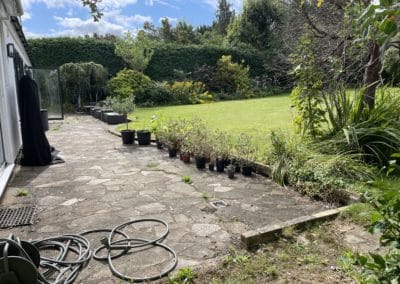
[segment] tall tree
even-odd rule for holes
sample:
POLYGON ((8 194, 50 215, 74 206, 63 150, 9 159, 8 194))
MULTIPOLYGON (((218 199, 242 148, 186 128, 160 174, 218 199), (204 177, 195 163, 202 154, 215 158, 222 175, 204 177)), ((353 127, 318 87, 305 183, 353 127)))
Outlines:
MULTIPOLYGON (((365 9, 360 19, 360 21, 364 39, 368 41, 369 60, 365 68, 363 83, 365 89, 365 93, 363 98, 364 104, 370 108, 373 108, 375 104, 376 89, 380 81, 380 75, 382 64, 382 60, 388 48, 392 47, 398 49, 400 52, 400 42, 394 39, 400 32, 399 18, 400 12, 400 5, 399 1, 393 0, 384 0, 378 1, 364 0, 361 2, 365 5, 365 9)), ((322 6, 325 1, 323 0, 317 0, 317 6, 322 6)))
POLYGON ((368 40, 368 44, 370 57, 365 70, 364 77, 364 88, 365 86, 364 102, 369 108, 373 108, 375 104, 375 98, 376 88, 380 82, 380 75, 383 57, 389 47, 397 48, 400 52, 400 42, 393 39, 400 31, 399 19, 400 11, 400 2, 392 0, 381 1, 378 3, 369 4, 360 18, 362 27, 365 35, 365 39, 368 40))
POLYGON ((182 44, 190 44, 195 43, 196 39, 196 35, 193 26, 189 24, 184 21, 179 21, 176 26, 174 30, 174 37, 176 42, 182 44))
POLYGON ((122 57, 124 61, 128 64, 131 69, 142 72, 147 66, 150 61, 153 54, 153 50, 151 46, 151 41, 146 35, 144 31, 139 31, 136 37, 133 37, 131 33, 129 32, 126 33, 124 38, 117 40, 115 44, 115 52, 118 56, 122 57))
POLYGON ((161 20, 161 26, 159 30, 159 32, 161 39, 167 42, 175 41, 174 40, 173 28, 168 18, 166 17, 162 19, 161 20))
POLYGON ((234 18, 235 16, 235 11, 231 8, 231 4, 226 0, 218 0, 218 5, 216 15, 216 20, 215 25, 219 33, 226 35, 228 26, 234 18))
POLYGON ((232 43, 239 41, 240 42, 248 44, 258 49, 268 49, 275 41, 275 37, 274 33, 275 29, 281 20, 280 11, 274 2, 269 0, 248 0, 244 2, 243 11, 241 15, 237 16, 228 29, 228 40, 232 43))

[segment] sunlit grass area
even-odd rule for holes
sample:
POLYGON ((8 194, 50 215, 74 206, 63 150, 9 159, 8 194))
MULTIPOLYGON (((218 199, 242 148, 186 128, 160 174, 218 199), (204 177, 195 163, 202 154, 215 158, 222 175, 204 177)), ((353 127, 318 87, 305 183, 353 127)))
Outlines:
MULTIPOLYGON (((293 131, 293 111, 290 106, 291 105, 289 93, 265 98, 244 100, 216 102, 207 104, 195 105, 171 106, 147 108, 137 108, 134 113, 129 114, 129 118, 134 121, 130 125, 130 129, 140 129, 148 127, 152 116, 167 118, 199 118, 205 121, 211 128, 223 130, 234 135, 242 133, 246 133, 256 138, 263 138, 268 134, 270 130, 280 128, 289 131, 293 131)), ((126 126, 120 125, 117 130, 123 129, 126 126)))

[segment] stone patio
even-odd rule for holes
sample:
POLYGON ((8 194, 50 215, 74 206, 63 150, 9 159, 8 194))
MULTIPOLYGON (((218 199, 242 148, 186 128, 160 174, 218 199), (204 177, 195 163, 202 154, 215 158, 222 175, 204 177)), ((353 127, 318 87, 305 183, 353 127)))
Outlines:
MULTIPOLYGON (((224 255, 232 244, 238 244, 241 233, 275 223, 326 210, 326 205, 312 201, 289 189, 283 188, 261 176, 245 177, 239 174, 235 180, 228 179, 226 174, 197 170, 193 164, 185 165, 178 159, 169 159, 166 151, 156 149, 156 147, 122 146, 120 138, 108 133, 106 124, 88 116, 68 116, 65 121, 50 124, 51 129, 47 134, 50 144, 60 151, 60 155, 66 162, 62 164, 33 168, 28 167, 18 168, 1 202, 1 207, 28 204, 38 205, 36 222, 33 226, 18 227, 8 230, 0 230, 0 236, 5 237, 11 232, 23 239, 37 239, 65 233, 74 233, 97 228, 111 228, 121 223, 139 218, 159 218, 164 220, 170 225, 170 233, 165 243, 175 249, 179 258, 178 268, 196 266, 224 255), (228 206, 215 209, 209 202, 222 199, 228 206), (190 186, 182 181, 182 176, 190 176, 193 182, 190 186), (29 195, 25 197, 16 197, 19 190, 26 190, 29 195)), ((162 252, 158 256, 157 249, 152 252, 140 253, 132 258, 125 258, 118 263, 126 273, 137 273, 138 266, 142 266, 140 273, 148 273, 158 268, 151 266, 158 260, 163 259, 162 252)), ((112 275, 107 265, 92 261, 79 277, 76 283, 123 283, 112 275)), ((132 230, 132 237, 150 236, 160 229, 157 227, 139 232, 132 230)))

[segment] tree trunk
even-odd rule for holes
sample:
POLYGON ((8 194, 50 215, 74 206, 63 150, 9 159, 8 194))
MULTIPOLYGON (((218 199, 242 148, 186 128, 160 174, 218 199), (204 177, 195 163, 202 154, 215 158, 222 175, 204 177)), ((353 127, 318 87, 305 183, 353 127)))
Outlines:
POLYGON ((379 83, 380 77, 381 64, 380 55, 380 47, 376 41, 370 41, 369 46, 370 54, 370 58, 365 70, 364 76, 363 83, 365 87, 365 93, 363 99, 364 104, 368 106, 370 109, 374 108, 375 102, 375 98, 376 88, 379 83))

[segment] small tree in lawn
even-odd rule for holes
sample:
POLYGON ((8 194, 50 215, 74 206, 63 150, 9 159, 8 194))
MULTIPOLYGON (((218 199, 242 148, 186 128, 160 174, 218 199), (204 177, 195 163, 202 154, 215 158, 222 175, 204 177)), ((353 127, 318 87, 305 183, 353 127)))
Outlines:
POLYGON ((117 40, 115 44, 115 51, 116 55, 120 56, 129 66, 131 68, 142 73, 149 63, 154 52, 151 46, 151 42, 144 32, 145 31, 139 31, 136 37, 133 37, 131 33, 129 32, 126 33, 124 38, 117 40))
POLYGON ((135 97, 132 95, 129 96, 124 98, 120 97, 116 97, 110 98, 107 99, 108 103, 112 108, 114 111, 124 115, 126 118, 126 130, 129 130, 129 124, 128 115, 129 113, 134 111, 135 109, 135 105, 134 100, 135 102, 135 97))

